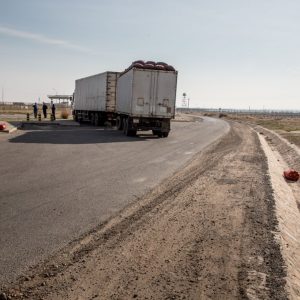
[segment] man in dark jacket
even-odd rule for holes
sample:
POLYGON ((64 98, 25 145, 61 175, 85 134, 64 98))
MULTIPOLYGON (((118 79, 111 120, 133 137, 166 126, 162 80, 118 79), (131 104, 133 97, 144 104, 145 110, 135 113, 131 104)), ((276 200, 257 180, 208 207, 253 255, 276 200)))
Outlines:
POLYGON ((34 117, 37 118, 38 110, 38 106, 36 102, 35 102, 33 106, 34 117))
POLYGON ((53 120, 56 120, 55 114, 56 108, 53 102, 52 101, 51 108, 52 112, 53 120))
POLYGON ((42 107, 44 118, 47 118, 47 109, 48 109, 47 105, 43 102, 43 106, 42 107))

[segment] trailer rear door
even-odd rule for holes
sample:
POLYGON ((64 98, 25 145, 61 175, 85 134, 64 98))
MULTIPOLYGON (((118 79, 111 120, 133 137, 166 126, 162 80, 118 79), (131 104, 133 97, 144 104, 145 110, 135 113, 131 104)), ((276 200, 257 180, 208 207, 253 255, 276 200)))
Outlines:
POLYGON ((171 72, 152 70, 145 70, 135 69, 133 76, 133 85, 132 114, 147 117, 164 117, 169 118, 173 117, 175 109, 176 90, 177 72, 171 72))
POLYGON ((174 72, 157 71, 155 75, 154 93, 152 110, 152 114, 156 116, 164 117, 169 118, 174 117, 175 111, 176 92, 177 78, 177 74, 174 72))

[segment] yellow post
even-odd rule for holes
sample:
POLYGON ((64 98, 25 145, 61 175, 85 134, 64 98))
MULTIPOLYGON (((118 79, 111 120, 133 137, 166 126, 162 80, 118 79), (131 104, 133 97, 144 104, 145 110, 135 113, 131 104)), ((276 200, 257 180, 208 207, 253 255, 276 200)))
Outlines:
POLYGON ((41 121, 41 113, 39 113, 38 116, 38 121, 41 121))
POLYGON ((31 114, 27 113, 27 117, 26 118, 28 122, 30 119, 30 115, 31 114))

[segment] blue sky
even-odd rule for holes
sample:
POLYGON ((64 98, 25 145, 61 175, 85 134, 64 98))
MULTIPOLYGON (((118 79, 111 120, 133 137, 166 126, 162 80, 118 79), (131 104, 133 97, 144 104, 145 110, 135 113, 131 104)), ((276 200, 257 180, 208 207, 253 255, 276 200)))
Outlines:
POLYGON ((4 100, 34 102, 40 97, 41 101, 46 100, 46 94, 64 93, 71 94, 74 90, 75 79, 109 70, 120 71, 124 69, 134 60, 140 59, 162 61, 172 64, 179 71, 177 97, 177 106, 181 105, 182 93, 186 92, 192 107, 241 108, 300 109, 300 17, 300 1, 296 0, 279 1, 275 0, 219 0, 203 1, 189 0, 185 1, 175 0, 148 1, 140 0, 118 0, 114 1, 88 0, 84 1, 58 0, 47 1, 39 0, 0 0, 0 86, 4 91, 4 100))

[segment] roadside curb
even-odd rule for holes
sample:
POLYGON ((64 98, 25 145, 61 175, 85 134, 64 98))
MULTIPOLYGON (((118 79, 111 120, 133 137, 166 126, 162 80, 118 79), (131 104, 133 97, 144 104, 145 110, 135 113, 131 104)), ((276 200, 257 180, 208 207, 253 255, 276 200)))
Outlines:
POLYGON ((4 122, 7 128, 3 130, 0 130, 0 133, 8 133, 6 134, 12 133, 16 131, 17 131, 18 128, 14 126, 7 122, 4 122))
POLYGON ((10 134, 8 133, 12 133, 18 130, 17 129, 15 126, 14 128, 2 130, 0 132, 6 133, 10 134))
POLYGON ((35 121, 37 122, 30 122, 24 121, 20 123, 20 128, 23 128, 28 125, 31 126, 54 126, 71 127, 75 127, 80 126, 80 124, 74 121, 69 121, 73 123, 61 122, 55 122, 51 121, 47 122, 41 122, 35 121))

